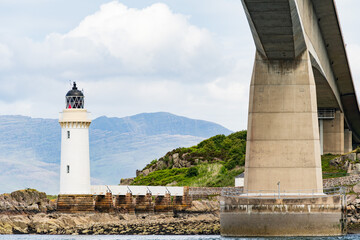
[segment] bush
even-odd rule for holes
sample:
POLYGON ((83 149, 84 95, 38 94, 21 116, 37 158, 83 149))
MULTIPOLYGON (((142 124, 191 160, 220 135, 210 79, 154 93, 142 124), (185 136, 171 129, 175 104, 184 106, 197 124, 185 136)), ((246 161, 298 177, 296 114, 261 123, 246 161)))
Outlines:
POLYGON ((187 172, 186 177, 194 177, 199 175, 199 173, 197 167, 190 167, 187 172))
POLYGON ((225 175, 228 173, 227 168, 224 166, 222 166, 220 170, 220 174, 225 175))

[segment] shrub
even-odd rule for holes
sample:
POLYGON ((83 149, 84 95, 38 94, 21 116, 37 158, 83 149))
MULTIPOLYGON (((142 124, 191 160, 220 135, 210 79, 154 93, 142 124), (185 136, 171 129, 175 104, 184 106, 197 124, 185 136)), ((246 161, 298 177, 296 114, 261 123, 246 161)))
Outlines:
POLYGON ((197 167, 190 167, 187 172, 186 175, 186 177, 194 177, 199 175, 199 173, 197 167))

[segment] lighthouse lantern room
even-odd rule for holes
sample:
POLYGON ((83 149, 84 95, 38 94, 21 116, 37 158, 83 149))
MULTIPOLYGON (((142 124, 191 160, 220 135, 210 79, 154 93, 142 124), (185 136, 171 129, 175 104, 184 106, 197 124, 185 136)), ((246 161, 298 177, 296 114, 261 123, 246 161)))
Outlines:
POLYGON ((75 81, 71 90, 66 95, 66 103, 65 108, 60 115, 59 122, 61 126, 61 155, 60 178, 60 194, 90 194, 90 171, 89 148, 89 128, 91 121, 88 116, 88 112, 84 107, 84 96, 83 92, 79 91, 76 86, 75 81))

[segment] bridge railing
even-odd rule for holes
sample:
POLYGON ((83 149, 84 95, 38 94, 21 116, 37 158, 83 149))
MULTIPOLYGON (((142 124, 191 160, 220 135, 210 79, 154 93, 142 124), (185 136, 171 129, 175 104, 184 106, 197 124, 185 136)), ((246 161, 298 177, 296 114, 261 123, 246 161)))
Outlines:
POLYGON ((318 119, 334 119, 335 117, 335 109, 318 109, 318 119))
POLYGON ((222 191, 221 196, 229 197, 246 198, 262 198, 260 199, 269 198, 289 199, 298 198, 309 198, 327 196, 332 195, 330 196, 339 195, 345 195, 345 188, 341 187, 332 187, 334 188, 314 189, 290 190, 289 191, 283 190, 280 191, 276 190, 246 190, 239 188, 223 188, 222 191))

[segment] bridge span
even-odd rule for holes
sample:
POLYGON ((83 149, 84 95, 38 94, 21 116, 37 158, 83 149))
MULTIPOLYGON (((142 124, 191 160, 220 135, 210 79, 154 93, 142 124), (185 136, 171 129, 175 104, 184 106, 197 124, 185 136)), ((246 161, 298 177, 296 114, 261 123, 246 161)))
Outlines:
POLYGON ((255 59, 250 87, 247 145, 246 153, 244 187, 247 198, 241 200, 242 194, 235 200, 225 196, 222 202, 221 222, 223 235, 232 236, 301 235, 336 235, 344 233, 343 215, 341 211, 343 204, 341 197, 324 197, 322 182, 321 154, 326 153, 339 154, 350 151, 360 143, 360 112, 334 0, 242 0, 243 5, 256 47, 255 59), (273 196, 275 191, 279 199, 270 201, 263 196, 273 196))
POLYGON ((250 89, 250 96, 248 126, 248 139, 245 184, 245 188, 256 190, 274 188, 278 181, 284 182, 285 189, 322 189, 321 164, 320 155, 324 153, 340 154, 351 151, 353 147, 360 143, 360 112, 343 39, 334 0, 242 0, 243 4, 256 47, 256 55, 250 89), (296 179, 305 176, 312 180, 307 181, 296 179), (286 177, 282 179, 277 176, 291 175, 292 181, 286 177), (250 181, 251 175, 256 176, 257 181, 250 181), (275 175, 276 179, 269 180, 269 175, 275 175), (259 178, 264 179, 261 184, 259 178))

